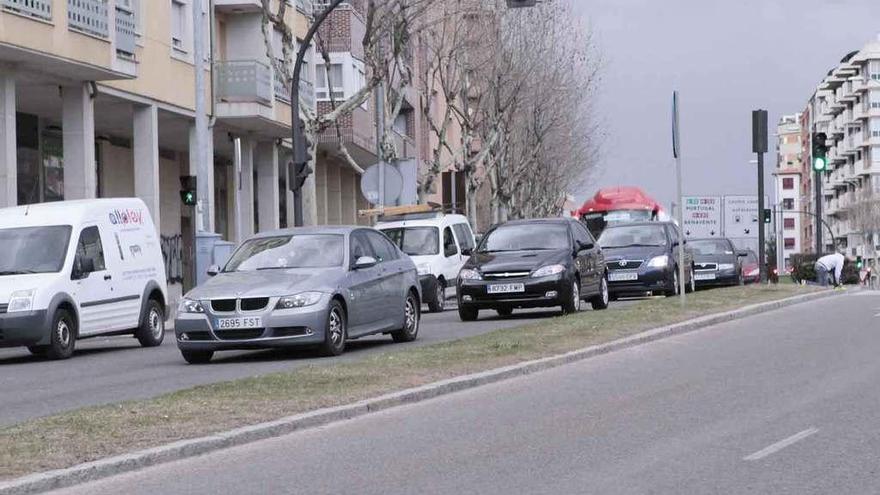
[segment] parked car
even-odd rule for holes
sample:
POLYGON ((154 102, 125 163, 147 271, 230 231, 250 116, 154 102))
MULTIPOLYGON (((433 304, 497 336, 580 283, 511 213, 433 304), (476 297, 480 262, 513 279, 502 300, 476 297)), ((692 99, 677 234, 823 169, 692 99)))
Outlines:
POLYGON ((698 287, 717 286, 728 286, 739 285, 743 283, 742 259, 747 256, 747 252, 743 250, 738 250, 731 240, 724 238, 717 239, 696 239, 691 241, 691 248, 694 253, 695 280, 698 287))
POLYGON ((323 355, 334 356, 342 353, 348 340, 380 333, 390 334, 396 342, 408 342, 417 339, 420 316, 420 289, 415 265, 386 237, 373 229, 353 227, 310 227, 289 229, 260 234, 247 240, 236 250, 223 268, 214 266, 208 272, 213 278, 186 294, 180 305, 175 325, 178 346, 186 362, 196 364, 210 361, 215 351, 303 346, 317 346, 323 355))
POLYGON ((573 313, 580 310, 582 300, 589 300, 594 309, 607 309, 609 298, 604 257, 591 235, 581 223, 572 219, 515 220, 496 226, 486 233, 481 242, 458 276, 458 301, 460 318, 464 321, 477 320, 480 310, 492 309, 502 316, 508 316, 517 308, 550 307, 561 306, 564 312, 573 313))
POLYGON ((625 296, 641 296, 647 293, 673 296, 679 293, 679 251, 683 250, 685 269, 686 292, 694 291, 693 255, 685 239, 683 247, 679 245, 680 231, 673 222, 641 222, 636 223, 610 225, 604 230, 598 242, 604 252, 608 269, 609 290, 613 299, 625 296))
POLYGON ((77 339, 109 335, 133 334, 144 347, 159 346, 164 339, 167 290, 165 267, 156 230, 146 205, 140 199, 98 199, 37 204, 0 210, 0 313, 0 347, 26 346, 32 354, 62 360, 73 355, 77 339))
POLYGON ((749 248, 746 252, 746 256, 743 258, 741 263, 742 269, 743 282, 747 284, 752 283, 758 283, 760 280, 760 276, 759 265, 756 253, 749 248))
POLYGON ((432 312, 444 311, 446 302, 445 291, 447 287, 455 286, 458 274, 475 246, 473 233, 466 217, 459 215, 448 215, 440 213, 425 213, 408 215, 385 219, 374 226, 388 236, 401 250, 412 258, 417 268, 425 301, 432 312))

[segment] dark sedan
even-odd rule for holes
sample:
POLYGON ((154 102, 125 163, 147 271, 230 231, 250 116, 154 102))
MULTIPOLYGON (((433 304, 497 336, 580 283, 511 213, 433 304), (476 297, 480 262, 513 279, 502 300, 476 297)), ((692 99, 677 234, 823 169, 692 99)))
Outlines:
POLYGON ((603 254, 585 227, 573 219, 515 220, 495 227, 486 234, 469 260, 459 274, 457 290, 460 317, 464 321, 476 320, 480 310, 491 309, 503 316, 509 315, 517 308, 552 307, 561 306, 564 312, 573 313, 580 310, 582 300, 589 300, 594 309, 607 309, 609 295, 603 254))
POLYGON ((613 225, 606 228, 598 242, 604 251, 609 273, 609 286, 612 299, 624 296, 642 296, 648 293, 672 296, 679 293, 679 251, 683 250, 684 259, 686 292, 695 289, 692 262, 692 255, 685 239, 685 246, 679 246, 678 240, 680 233, 677 226, 670 222, 643 222, 613 225))
POLYGON ((743 283, 742 260, 748 252, 738 250, 731 240, 724 238, 720 239, 696 239, 691 241, 691 247, 694 253, 695 278, 698 287, 739 285, 743 283))

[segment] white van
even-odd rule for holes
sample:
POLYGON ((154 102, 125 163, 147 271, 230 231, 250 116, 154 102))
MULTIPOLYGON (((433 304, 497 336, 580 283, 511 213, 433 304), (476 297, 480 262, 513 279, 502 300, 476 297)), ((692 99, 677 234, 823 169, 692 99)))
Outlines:
POLYGON ((0 347, 26 346, 33 354, 58 359, 71 357, 77 339, 106 335, 133 334, 144 347, 159 346, 164 338, 167 294, 165 269, 158 236, 147 207, 140 199, 97 199, 48 203, 0 209, 0 343, 0 347))
POLYGON ((417 267, 422 287, 423 299, 433 313, 445 310, 445 288, 455 287, 457 276, 475 246, 474 235, 466 217, 461 215, 436 213, 416 213, 400 216, 383 218, 374 227, 383 232, 408 255, 412 258, 417 267))

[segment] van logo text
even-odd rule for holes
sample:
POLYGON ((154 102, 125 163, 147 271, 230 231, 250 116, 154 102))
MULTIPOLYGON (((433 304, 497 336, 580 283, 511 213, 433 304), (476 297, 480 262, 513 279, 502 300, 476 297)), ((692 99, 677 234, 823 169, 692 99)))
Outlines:
POLYGON ((142 210, 127 209, 121 210, 116 210, 109 212, 109 218, 112 225, 124 225, 135 224, 144 225, 144 216, 142 210))

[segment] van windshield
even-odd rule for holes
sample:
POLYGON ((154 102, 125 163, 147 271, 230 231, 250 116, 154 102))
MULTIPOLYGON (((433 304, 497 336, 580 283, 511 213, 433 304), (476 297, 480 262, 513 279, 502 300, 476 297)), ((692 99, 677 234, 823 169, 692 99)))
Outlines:
POLYGON ((0 276, 4 276, 37 273, 49 273, 60 272, 63 267, 70 237, 72 228, 68 226, 43 226, 35 227, 0 229, 0 254, 0 276))
POLYGON ((403 252, 410 256, 431 255, 439 254, 439 230, 435 227, 406 227, 404 228, 393 228, 381 229, 403 252))

